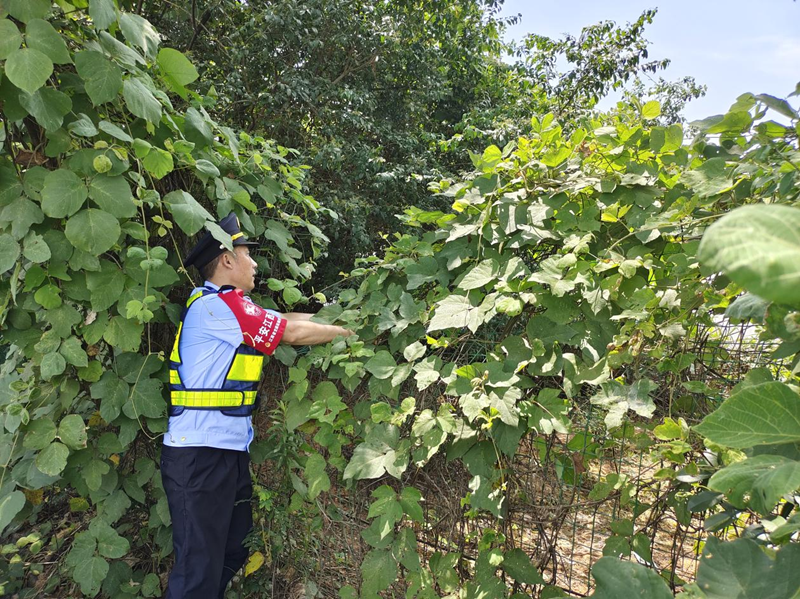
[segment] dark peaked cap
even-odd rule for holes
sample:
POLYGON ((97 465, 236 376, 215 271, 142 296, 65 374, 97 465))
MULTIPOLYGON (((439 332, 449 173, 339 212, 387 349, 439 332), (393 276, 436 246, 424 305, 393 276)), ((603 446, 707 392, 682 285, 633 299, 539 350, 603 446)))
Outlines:
MULTIPOLYGON (((199 269, 201 268, 223 253, 227 249, 208 231, 193 248, 184 262, 185 266, 193 265, 199 269)), ((240 229, 240 225, 235 213, 232 212, 218 223, 223 230, 231 235, 233 247, 242 245, 251 246, 259 246, 259 242, 248 241, 240 229)))

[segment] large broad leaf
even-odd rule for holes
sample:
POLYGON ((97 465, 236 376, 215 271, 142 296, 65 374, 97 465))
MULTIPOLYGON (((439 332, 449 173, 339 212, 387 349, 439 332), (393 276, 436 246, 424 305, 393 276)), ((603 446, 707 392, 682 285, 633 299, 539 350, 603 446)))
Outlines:
POLYGON ((515 581, 525 584, 543 584, 544 581, 541 575, 535 567, 526 553, 520 549, 512 549, 504 554, 504 558, 502 565, 504 571, 510 575, 515 581))
POLYGON ((4 60, 12 53, 20 47, 22 40, 22 38, 16 26, 13 22, 7 19, 0 19, 0 60, 4 60))
POLYGON ((146 55, 151 58, 155 58, 160 38, 159 34, 147 20, 135 14, 127 12, 122 12, 119 16, 119 24, 125 38, 132 44, 141 48, 146 55))
POLYGON ((793 599, 800 590, 800 546, 793 544, 783 547, 773 560, 751 539, 738 539, 732 542, 722 542, 711 536, 706 542, 697 575, 697 584, 707 599, 793 599))
POLYGON ((100 208, 118 218, 128 218, 134 216, 137 212, 129 184, 123 176, 109 176, 102 173, 93 179, 89 187, 89 197, 97 203, 100 208))
POLYGON ((609 409, 608 413, 605 419, 606 425, 610 427, 620 426, 627 411, 631 410, 643 417, 650 418, 656 407, 649 395, 659 385, 647 379, 642 379, 630 385, 626 385, 617 381, 608 381, 601 384, 601 390, 591 398, 591 403, 609 409))
POLYGON ((749 507, 765 515, 769 514, 784 494, 800 489, 800 462, 782 456, 772 455, 758 455, 733 464, 715 473, 708 483, 709 488, 726 494, 732 503, 740 508, 749 507))
POLYGON ((93 209, 84 209, 69 219, 65 228, 65 235, 73 246, 94 256, 98 256, 112 247, 119 237, 121 229, 118 220, 110 214, 101 210, 93 209))
POLYGON ((397 563, 390 550, 384 550, 372 549, 365 557, 361 565, 362 578, 361 597, 378 597, 378 593, 388 588, 395 580, 397 576, 397 563))
POLYGON ((768 445, 795 442, 800 441, 800 396, 785 384, 778 382, 768 382, 763 384, 746 387, 733 394, 715 411, 709 415, 698 425, 694 427, 697 432, 714 442, 732 448, 747 448, 759 445, 768 445))
POLYGON ((193 235, 202 229, 205 222, 214 220, 211 214, 204 208, 187 192, 180 190, 171 192, 163 198, 178 225, 186 234, 193 235))
POLYGON ((123 88, 123 96, 130 111, 135 115, 145 119, 153 123, 157 123, 161 120, 162 109, 161 105, 149 89, 140 81, 134 78, 131 78, 124 81, 123 88))
POLYGON ((37 90, 34 94, 21 93, 19 97, 20 104, 33 116, 42 127, 51 132, 62 127, 64 117, 72 110, 72 102, 67 95, 59 91, 46 87, 37 90))
POLYGON ((0 274, 12 268, 15 264, 20 255, 20 246, 11 235, 3 234, 0 237, 0 274))
POLYGON ((53 72, 53 64, 48 56, 37 50, 29 48, 20 48, 11 53, 6 62, 5 73, 9 80, 17 87, 31 94, 44 85, 53 72))
POLYGON ((700 260, 711 268, 725 273, 734 281, 749 291, 763 298, 780 303, 800 304, 800 209, 779 205, 755 205, 742 207, 732 211, 710 227, 705 234, 699 248, 700 260))
POLYGON ((41 192, 42 204, 42 210, 48 217, 61 218, 72 215, 81 208, 88 195, 88 191, 83 181, 72 171, 65 169, 58 169, 47 174, 44 180, 44 186, 41 192))
POLYGON ((373 357, 369 359, 365 365, 365 369, 379 379, 386 379, 392 376, 397 367, 397 363, 391 354, 387 351, 378 351, 373 357))
POLYGON ((28 47, 39 51, 48 56, 53 63, 58 64, 68 64, 72 62, 70 55, 65 42, 61 35, 47 21, 40 19, 33 19, 27 23, 26 32, 26 43, 28 47))
POLYGON ((621 560, 613 557, 603 557, 596 562, 591 569, 591 573, 596 582, 596 591, 590 596, 594 599, 613 599, 630 598, 653 599, 672 599, 673 595, 666 583, 655 571, 640 564, 621 560))
POLYGON ((468 290, 479 288, 494 280, 499 269, 499 265, 495 259, 488 259, 482 261, 468 272, 457 286, 461 289, 468 290))
POLYGON ((98 312, 105 310, 112 306, 118 300, 123 290, 126 279, 125 275, 116 264, 107 260, 100 260, 100 270, 86 273, 87 287, 91 293, 91 301, 92 309, 98 312))
POLYGON ((471 304, 468 297, 459 295, 451 295, 436 304, 435 312, 428 326, 428 332, 433 331, 451 328, 462 328, 466 326, 469 319, 469 313, 471 308, 471 304))
POLYGON ((69 450, 64 444, 57 442, 52 443, 38 454, 35 461, 36 467, 44 474, 51 476, 56 476, 60 474, 66 466, 67 459, 69 454, 69 450))
POLYGON ((25 496, 21 491, 15 490, 1 499, 0 502, 0 533, 2 533, 4 529, 23 508, 25 504, 25 496))
POLYGON ((44 215, 38 205, 25 197, 21 196, 4 207, 0 213, 0 225, 11 223, 11 233, 15 239, 21 239, 27 235, 31 225, 41 223, 44 219, 44 215))
POLYGON ((7 10, 12 17, 26 23, 34 19, 44 19, 47 15, 50 9, 52 2, 49 0, 6 0, 0 4, 0 8, 7 10))
POLYGON ((331 483, 325 469, 326 465, 324 457, 316 453, 309 456, 306 463, 304 471, 305 476, 308 483, 308 499, 313 501, 321 492, 330 490, 331 483))
POLYGON ((105 579, 109 570, 109 566, 107 561, 101 557, 95 556, 78 562, 73 572, 73 580, 80 585, 82 593, 89 597, 94 597, 100 590, 102 583, 105 579))
POLYGON ((117 20, 116 12, 113 0, 89 0, 89 13, 95 25, 98 29, 106 29, 117 20))
POLYGON ((126 351, 136 351, 138 350, 142 340, 143 325, 138 323, 134 320, 129 320, 121 316, 116 316, 112 318, 104 332, 103 337, 105 341, 115 348, 126 351))
POLYGON ((95 106, 115 99, 123 85, 121 69, 99 52, 89 51, 83 51, 75 55, 75 63, 78 73, 85 82, 85 90, 95 106))
POLYGON ((169 86, 176 92, 185 97, 186 93, 185 86, 199 78, 199 74, 194 66, 184 54, 177 50, 170 48, 163 48, 158 53, 157 62, 169 86))
POLYGON ((72 449, 80 449, 86 447, 87 441, 87 436, 85 424, 82 417, 76 414, 70 414, 63 418, 58 427, 58 435, 62 442, 72 449))

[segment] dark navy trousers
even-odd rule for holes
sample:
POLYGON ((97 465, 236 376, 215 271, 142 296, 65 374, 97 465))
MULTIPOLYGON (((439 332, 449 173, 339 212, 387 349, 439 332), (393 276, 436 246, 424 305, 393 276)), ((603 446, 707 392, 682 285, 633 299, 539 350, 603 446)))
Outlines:
POLYGON ((245 562, 249 553, 242 543, 252 526, 252 486, 249 468, 249 456, 247 452, 204 447, 177 447, 162 446, 161 472, 172 521, 175 562, 169 578, 166 599, 223 599, 226 585, 245 562))

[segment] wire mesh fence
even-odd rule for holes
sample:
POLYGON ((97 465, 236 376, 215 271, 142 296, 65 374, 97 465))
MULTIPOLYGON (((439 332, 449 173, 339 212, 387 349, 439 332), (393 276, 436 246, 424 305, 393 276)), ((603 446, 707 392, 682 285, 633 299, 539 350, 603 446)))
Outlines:
MULTIPOLYGON (((478 553, 478 544, 485 530, 500 527, 507 543, 526 552, 542 574, 546 584, 562 590, 568 596, 589 596, 593 589, 591 565, 605 555, 622 556, 645 563, 657 570, 675 591, 694 579, 707 533, 702 526, 707 513, 691 513, 676 494, 691 492, 690 485, 679 485, 680 480, 697 481, 659 453, 659 440, 653 437, 652 425, 667 415, 684 418, 689 425, 696 424, 754 368, 768 368, 774 373, 787 366, 772 358, 775 342, 761 339, 759 327, 718 320, 714 325, 697 328, 684 342, 681 350, 691 363, 679 373, 664 374, 656 395, 657 412, 653 419, 609 430, 604 421, 605 413, 584 397, 574 400, 570 434, 530 435, 522 438, 514 458, 506 463, 506 478, 503 484, 506 502, 501 520, 478 517, 465 501, 471 476, 462 462, 437 455, 423 468, 408 470, 403 483, 417 487, 426 499, 424 524, 415 524, 416 537, 425 555, 459 553, 459 573, 468 578, 478 553)), ((393 481, 361 481, 354 490, 335 487, 318 499, 327 517, 321 522, 322 534, 316 533, 314 580, 320 596, 336 596, 339 587, 361 579, 357 566, 370 549, 360 533, 367 526, 371 492, 378 486, 393 481)), ((463 359, 480 357, 482 343, 472 344, 463 359)), ((386 596, 403 596, 405 591, 401 580, 386 596)), ((705 448, 693 447, 687 457, 700 455, 705 448)), ((269 487, 268 474, 262 482, 269 487)))

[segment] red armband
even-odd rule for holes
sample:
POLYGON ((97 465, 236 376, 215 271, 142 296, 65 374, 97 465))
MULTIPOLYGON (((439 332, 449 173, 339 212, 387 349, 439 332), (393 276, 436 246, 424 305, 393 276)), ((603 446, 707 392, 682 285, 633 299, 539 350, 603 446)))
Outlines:
POLYGON ((287 324, 286 320, 260 307, 244 297, 241 288, 221 293, 218 295, 234 313, 242 331, 244 343, 267 355, 273 354, 277 347, 282 337, 287 324))

